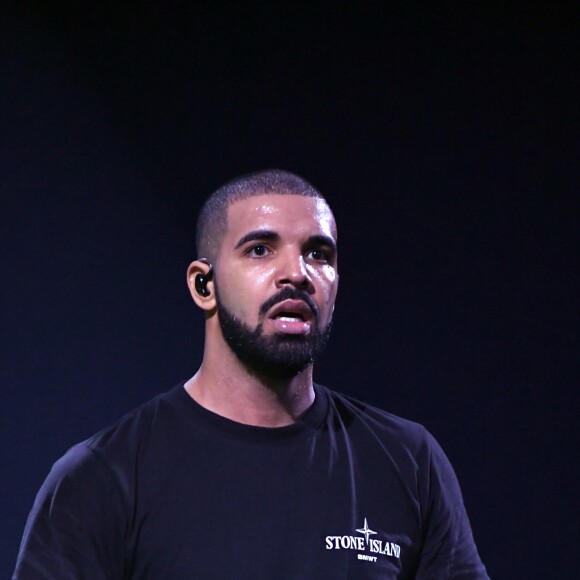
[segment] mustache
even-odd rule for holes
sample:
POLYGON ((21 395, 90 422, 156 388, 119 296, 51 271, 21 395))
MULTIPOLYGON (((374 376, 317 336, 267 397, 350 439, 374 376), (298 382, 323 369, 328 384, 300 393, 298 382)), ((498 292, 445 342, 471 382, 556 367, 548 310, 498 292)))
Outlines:
POLYGON ((263 317, 269 309, 279 303, 289 299, 297 300, 301 300, 305 302, 313 313, 316 318, 318 317, 318 308, 308 293, 304 290, 297 289, 290 286, 286 286, 263 303, 260 307, 259 314, 263 317))

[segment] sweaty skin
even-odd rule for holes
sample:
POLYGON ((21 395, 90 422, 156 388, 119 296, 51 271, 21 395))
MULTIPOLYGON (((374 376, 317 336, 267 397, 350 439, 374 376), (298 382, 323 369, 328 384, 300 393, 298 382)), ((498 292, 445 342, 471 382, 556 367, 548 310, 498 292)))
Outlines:
POLYGON ((188 282, 193 299, 206 313, 206 338, 203 361, 198 373, 186 383, 186 391, 201 405, 214 412, 238 422, 261 426, 282 426, 293 422, 313 403, 312 365, 290 379, 280 380, 254 373, 240 362, 225 341, 219 326, 215 288, 217 283, 221 302, 226 309, 253 330, 261 323, 264 336, 282 333, 306 336, 315 324, 318 329, 326 328, 332 318, 338 285, 335 219, 324 200, 305 196, 272 194, 255 196, 235 202, 228 207, 227 228, 215 261, 213 282, 208 283, 209 297, 201 297, 195 291, 195 275, 207 272, 207 265, 199 261, 193 262, 188 269, 188 282), (316 314, 302 301, 289 300, 275 305, 264 313, 260 313, 261 306, 286 286, 299 289, 307 293, 315 308, 316 314))

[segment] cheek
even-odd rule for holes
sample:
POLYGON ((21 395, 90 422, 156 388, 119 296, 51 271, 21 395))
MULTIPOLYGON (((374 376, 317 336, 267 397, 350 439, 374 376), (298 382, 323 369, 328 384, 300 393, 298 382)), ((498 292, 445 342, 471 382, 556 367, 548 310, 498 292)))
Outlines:
POLYGON ((320 292, 320 298, 328 305, 333 308, 337 292, 338 280, 338 274, 335 268, 331 266, 325 266, 317 271, 316 280, 317 278, 317 285, 320 292))
POLYGON ((259 271, 230 269, 220 276, 220 295, 226 308, 236 315, 249 322, 253 322, 257 317, 260 305, 269 297, 265 290, 268 286, 271 276, 271 272, 261 270, 259 271))
POLYGON ((319 285, 328 287, 334 284, 338 278, 337 272, 335 268, 329 265, 324 265, 326 266, 310 267, 309 272, 311 278, 315 279, 319 285))
POLYGON ((328 281, 328 283, 332 285, 336 285, 338 279, 338 275, 336 270, 334 267, 330 266, 325 266, 323 269, 323 274, 324 278, 328 281))

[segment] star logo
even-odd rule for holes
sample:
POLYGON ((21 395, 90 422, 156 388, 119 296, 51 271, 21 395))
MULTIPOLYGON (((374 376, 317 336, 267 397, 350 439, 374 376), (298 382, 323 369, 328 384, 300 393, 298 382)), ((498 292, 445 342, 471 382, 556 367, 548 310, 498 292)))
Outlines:
POLYGON ((356 530, 356 532, 363 534, 365 537, 365 543, 368 544, 369 540, 369 536, 377 533, 369 528, 368 525, 366 517, 364 520, 364 527, 356 530))

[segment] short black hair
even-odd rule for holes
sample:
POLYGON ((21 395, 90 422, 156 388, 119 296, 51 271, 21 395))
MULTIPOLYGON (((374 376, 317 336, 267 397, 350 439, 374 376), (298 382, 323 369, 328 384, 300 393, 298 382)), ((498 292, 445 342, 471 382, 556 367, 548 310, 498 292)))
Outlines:
POLYGON ((228 182, 215 191, 206 201, 201 210, 198 218, 196 232, 196 244, 199 257, 203 257, 214 260, 224 235, 227 229, 227 211, 229 206, 237 201, 259 195, 271 194, 297 195, 317 198, 326 201, 319 191, 304 179, 290 172, 277 169, 269 169, 243 175, 228 182))

